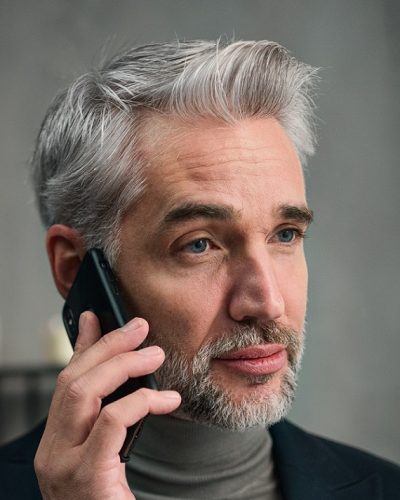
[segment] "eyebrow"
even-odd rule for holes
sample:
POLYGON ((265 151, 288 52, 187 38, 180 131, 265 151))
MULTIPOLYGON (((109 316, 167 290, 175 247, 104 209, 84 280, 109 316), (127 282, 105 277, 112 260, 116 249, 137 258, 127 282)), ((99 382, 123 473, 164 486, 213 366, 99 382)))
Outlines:
MULTIPOLYGON (((174 208, 167 213, 161 222, 161 229, 165 230, 177 224, 184 222, 203 218, 206 219, 224 221, 230 221, 241 217, 241 211, 231 206, 227 205, 208 204, 188 202, 174 208)), ((303 224, 308 225, 313 221, 313 213, 308 207, 285 204, 277 207, 274 211, 278 217, 288 220, 296 221, 303 224)))
POLYGON ((167 228, 178 223, 201 218, 224 221, 232 220, 240 216, 240 212, 232 207, 227 205, 205 204, 199 203, 187 202, 173 209, 167 213, 162 221, 161 225, 163 229, 167 228))
POLYGON ((284 204, 279 206, 276 211, 279 216, 284 219, 289 220, 298 221, 296 222, 302 223, 306 225, 310 225, 313 221, 314 217, 313 211, 306 206, 301 206, 284 204))

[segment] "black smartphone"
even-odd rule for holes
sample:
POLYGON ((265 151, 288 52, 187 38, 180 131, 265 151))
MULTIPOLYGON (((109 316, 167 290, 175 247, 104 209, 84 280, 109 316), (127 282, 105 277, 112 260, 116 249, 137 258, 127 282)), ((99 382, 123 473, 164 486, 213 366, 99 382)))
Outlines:
MULTIPOLYGON (((94 312, 99 320, 102 335, 106 334, 125 325, 129 319, 126 313, 118 286, 117 280, 102 250, 93 247, 85 255, 65 302, 62 314, 65 327, 73 348, 78 334, 79 317, 85 311, 90 310, 94 312)), ((157 385, 153 375, 146 375, 141 377, 130 379, 111 394, 102 400, 102 406, 106 405, 131 393, 142 387, 157 389, 157 385)), ((127 430, 127 435, 120 453, 121 462, 128 462, 130 453, 142 427, 144 418, 127 430)))

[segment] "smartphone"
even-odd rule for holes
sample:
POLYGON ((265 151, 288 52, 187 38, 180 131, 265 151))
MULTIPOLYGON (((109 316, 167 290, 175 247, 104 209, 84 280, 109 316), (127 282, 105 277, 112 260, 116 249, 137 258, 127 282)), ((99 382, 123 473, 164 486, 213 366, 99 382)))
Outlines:
MULTIPOLYGON (((102 336, 125 325, 129 319, 126 312, 118 286, 117 280, 102 250, 93 247, 84 256, 76 277, 67 297, 62 311, 63 321, 73 348, 78 334, 79 317, 85 311, 89 310, 95 313, 99 321, 102 336)), ((129 380, 112 393, 102 400, 102 406, 106 405, 131 393, 142 387, 157 389, 157 384, 152 374, 129 380)), ((120 462, 127 462, 135 442, 143 424, 143 419, 127 429, 127 435, 120 453, 120 462)))

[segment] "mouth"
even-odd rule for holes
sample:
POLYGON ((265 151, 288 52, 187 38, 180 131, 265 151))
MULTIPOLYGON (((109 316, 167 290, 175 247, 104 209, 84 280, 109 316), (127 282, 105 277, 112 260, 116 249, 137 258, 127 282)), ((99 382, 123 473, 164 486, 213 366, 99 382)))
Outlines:
POLYGON ((287 363, 287 353, 286 346, 279 344, 268 344, 264 345, 256 345, 236 351, 229 352, 213 360, 229 369, 240 372, 244 374, 255 375, 266 375, 275 373, 282 369, 287 363))

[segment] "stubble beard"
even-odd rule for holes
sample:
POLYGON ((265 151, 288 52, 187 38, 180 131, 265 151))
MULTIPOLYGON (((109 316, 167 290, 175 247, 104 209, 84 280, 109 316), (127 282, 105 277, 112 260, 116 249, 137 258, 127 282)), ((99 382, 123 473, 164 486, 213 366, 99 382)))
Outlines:
POLYGON ((304 348, 304 333, 280 326, 272 322, 267 325, 239 325, 227 334, 201 347, 194 357, 190 360, 180 351, 153 338, 164 349, 166 356, 164 363, 156 373, 156 376, 160 389, 174 389, 182 395, 182 403, 179 409, 175 412, 176 416, 196 421, 208 425, 233 430, 241 431, 257 425, 269 426, 281 420, 288 412, 293 401, 304 348), (280 374, 281 380, 278 388, 262 391, 264 395, 260 398, 259 386, 268 384, 279 374, 255 375, 240 375, 248 388, 240 398, 217 381, 211 368, 211 361, 230 351, 236 351, 250 346, 275 343, 286 345, 288 361, 285 373, 280 374))

